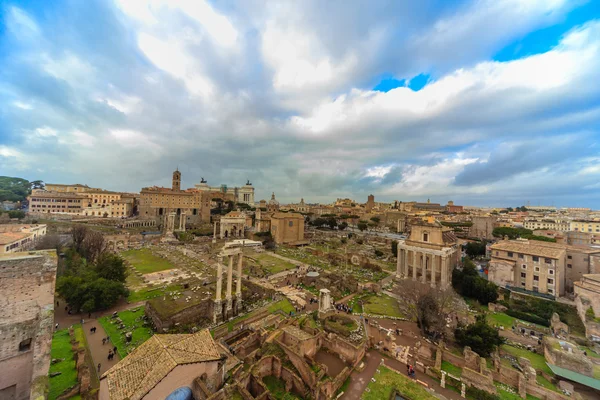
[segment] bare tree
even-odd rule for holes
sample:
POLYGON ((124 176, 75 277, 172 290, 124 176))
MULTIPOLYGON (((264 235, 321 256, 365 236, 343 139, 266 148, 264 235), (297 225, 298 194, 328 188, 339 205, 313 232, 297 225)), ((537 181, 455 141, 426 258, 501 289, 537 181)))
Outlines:
POLYGON ((95 231, 88 230, 82 245, 82 255, 91 263, 95 262, 98 257, 107 250, 107 244, 102 233, 95 231))
POLYGON ((57 251, 60 249, 62 242, 59 235, 55 234, 47 234, 39 239, 35 245, 35 249, 37 250, 56 249, 57 251))
POLYGON ((78 253, 82 253, 83 243, 86 238, 88 232, 88 228, 82 225, 74 225, 72 228, 71 233, 73 240, 73 245, 75 249, 78 253))
POLYGON ((459 297, 451 287, 445 288, 432 287, 428 284, 416 281, 408 280, 401 280, 392 291, 400 298, 399 306, 408 318, 417 322, 423 335, 430 334, 435 338, 444 334, 447 321, 450 315, 456 312, 461 306, 461 301, 459 297))

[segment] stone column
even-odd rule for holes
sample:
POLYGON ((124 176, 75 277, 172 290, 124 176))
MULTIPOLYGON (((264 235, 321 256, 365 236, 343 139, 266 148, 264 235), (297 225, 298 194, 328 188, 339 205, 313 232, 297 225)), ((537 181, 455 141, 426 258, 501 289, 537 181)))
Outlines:
POLYGON ((436 283, 436 277, 435 279, 436 271, 436 264, 438 261, 438 257, 440 256, 435 255, 431 255, 431 287, 435 287, 436 283))
POLYGON ((241 301, 242 289, 242 276, 243 256, 243 252, 238 255, 237 277, 236 292, 236 296, 238 299, 238 301, 241 301))
POLYGON ((396 275, 398 278, 402 278, 403 268, 402 261, 403 263, 402 253, 402 249, 398 248, 397 255, 397 266, 396 275))
POLYGON ((426 283, 427 262, 428 257, 429 256, 425 253, 422 253, 422 275, 421 279, 422 283, 426 283))
POLYGON ((414 250, 413 249, 412 256, 412 269, 413 267, 412 274, 412 279, 414 282, 417 278, 417 260, 418 262, 417 256, 417 252, 414 250))
POLYGON ((448 260, 446 256, 441 256, 441 284, 442 288, 445 288, 448 284, 448 260))
POLYGON ((215 222, 214 221, 213 237, 212 242, 215 243, 216 243, 217 227, 217 223, 215 222))
POLYGON ((440 385, 443 388, 445 388, 445 380, 447 372, 445 371, 441 371, 442 375, 440 385))
POLYGON ((218 256, 217 267, 216 293, 215 300, 214 309, 214 313, 213 322, 216 323, 221 313, 221 307, 222 285, 222 256, 218 256))
POLYGON ((231 310, 232 306, 232 286, 233 264, 233 257, 234 256, 230 255, 228 264, 227 281, 226 297, 227 305, 227 310, 231 310))
POLYGON ((408 278, 409 274, 409 259, 408 254, 409 250, 405 248, 404 253, 404 277, 405 279, 408 278))
POLYGON ((186 228, 186 214, 185 212, 181 212, 180 217, 180 226, 179 228, 180 230, 185 232, 186 228))

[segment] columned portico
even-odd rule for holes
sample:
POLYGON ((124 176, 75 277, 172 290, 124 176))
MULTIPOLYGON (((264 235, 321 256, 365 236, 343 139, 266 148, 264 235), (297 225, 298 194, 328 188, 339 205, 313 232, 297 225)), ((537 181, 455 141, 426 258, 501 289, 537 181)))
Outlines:
POLYGON ((448 286, 450 282, 452 269, 454 268, 454 264, 453 259, 456 259, 457 247, 444 247, 440 249, 434 249, 399 243, 398 246, 398 255, 396 277, 402 279, 410 279, 428 284, 433 287, 440 287, 444 288, 448 286))

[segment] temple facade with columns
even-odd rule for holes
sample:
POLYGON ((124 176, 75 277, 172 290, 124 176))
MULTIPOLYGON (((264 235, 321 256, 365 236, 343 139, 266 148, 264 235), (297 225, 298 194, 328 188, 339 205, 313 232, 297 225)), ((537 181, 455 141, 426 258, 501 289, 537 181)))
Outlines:
POLYGON ((443 226, 432 217, 425 221, 412 225, 410 237, 403 243, 398 243, 397 268, 396 276, 401 279, 407 279, 418 280, 424 283, 430 283, 432 287, 436 286, 447 287, 451 282, 453 268, 458 264, 460 253, 456 238, 452 230, 443 226))

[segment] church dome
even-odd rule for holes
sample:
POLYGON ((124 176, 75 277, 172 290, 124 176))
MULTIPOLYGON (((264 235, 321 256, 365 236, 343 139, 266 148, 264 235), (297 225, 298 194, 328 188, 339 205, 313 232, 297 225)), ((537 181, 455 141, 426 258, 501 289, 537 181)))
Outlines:
POLYGON ((279 205, 279 203, 275 198, 275 197, 274 193, 273 193, 271 198, 268 203, 270 205, 279 205))

